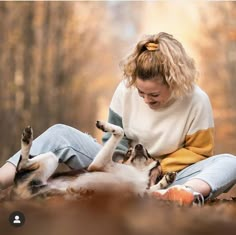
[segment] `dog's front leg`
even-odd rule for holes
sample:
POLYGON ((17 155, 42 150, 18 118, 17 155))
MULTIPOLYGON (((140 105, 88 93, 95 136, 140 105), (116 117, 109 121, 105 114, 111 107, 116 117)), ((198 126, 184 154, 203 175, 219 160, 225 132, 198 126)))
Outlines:
POLYGON ((105 122, 101 121, 97 121, 96 125, 97 127, 105 132, 108 132, 112 134, 108 141, 107 141, 103 147, 96 156, 88 168, 88 171, 103 171, 108 164, 112 162, 112 156, 117 146, 124 135, 124 132, 122 128, 118 126, 105 122))

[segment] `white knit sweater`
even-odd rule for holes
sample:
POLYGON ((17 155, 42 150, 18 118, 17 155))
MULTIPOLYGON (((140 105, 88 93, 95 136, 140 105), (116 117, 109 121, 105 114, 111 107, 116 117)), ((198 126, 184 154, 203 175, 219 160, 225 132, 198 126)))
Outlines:
POLYGON ((135 87, 127 88, 123 80, 118 86, 113 96, 110 106, 110 121, 118 117, 120 120, 124 129, 126 137, 131 140, 132 140, 131 145, 138 143, 142 143, 152 156, 162 160, 162 165, 163 171, 179 170, 206 157, 212 155, 213 145, 213 131, 214 125, 211 105, 208 97, 205 92, 201 90, 198 86, 195 86, 193 93, 185 98, 173 101, 169 106, 156 110, 150 109, 148 106, 139 95, 135 87))

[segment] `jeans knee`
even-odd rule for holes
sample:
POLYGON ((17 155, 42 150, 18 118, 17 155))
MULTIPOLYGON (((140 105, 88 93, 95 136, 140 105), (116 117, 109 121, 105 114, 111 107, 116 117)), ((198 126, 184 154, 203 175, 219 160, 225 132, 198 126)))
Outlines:
POLYGON ((79 138, 84 135, 86 134, 77 129, 68 125, 62 124, 58 123, 60 124, 55 124, 48 129, 47 130, 47 135, 49 135, 51 137, 56 137, 63 136, 69 139, 79 138))
POLYGON ((67 127, 67 125, 59 123, 53 125, 48 129, 54 129, 63 128, 67 127))
POLYGON ((47 131, 53 132, 56 131, 64 130, 69 128, 69 126, 66 126, 68 125, 57 123, 59 124, 55 124, 48 128, 47 131))
POLYGON ((217 161, 222 161, 224 163, 228 162, 231 163, 231 164, 236 166, 236 157, 235 155, 226 153, 227 154, 222 154, 216 155, 214 156, 217 161))
POLYGON ((232 154, 226 153, 228 154, 222 154, 227 157, 236 159, 236 156, 232 154))

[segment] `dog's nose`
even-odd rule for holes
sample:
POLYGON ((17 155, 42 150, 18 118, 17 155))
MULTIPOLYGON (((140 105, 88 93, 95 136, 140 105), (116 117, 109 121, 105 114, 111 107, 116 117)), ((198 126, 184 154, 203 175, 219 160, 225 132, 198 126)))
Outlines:
POLYGON ((135 146, 135 150, 142 150, 143 148, 142 144, 138 144, 135 146))

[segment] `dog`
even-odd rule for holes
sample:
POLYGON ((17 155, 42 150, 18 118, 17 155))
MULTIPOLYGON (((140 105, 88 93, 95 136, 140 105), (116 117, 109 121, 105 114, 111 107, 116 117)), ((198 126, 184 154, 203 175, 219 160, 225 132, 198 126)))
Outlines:
POLYGON ((146 149, 140 144, 138 144, 128 150, 126 154, 119 156, 119 163, 113 160, 116 147, 124 135, 124 131, 121 127, 102 121, 97 121, 96 126, 103 131, 111 133, 111 137, 109 139, 95 157, 87 169, 70 171, 68 172, 54 174, 59 165, 59 159, 54 153, 50 152, 45 153, 35 156, 30 156, 30 149, 32 145, 33 137, 33 131, 31 127, 26 127, 22 133, 21 144, 21 154, 19 162, 17 166, 11 196, 12 199, 30 199, 38 196, 47 197, 57 195, 62 195, 66 198, 71 199, 77 199, 106 192, 118 194, 126 192, 129 195, 137 195, 141 196, 148 195, 156 190, 168 187, 175 179, 177 173, 171 172, 166 174, 154 185, 150 187, 150 176, 152 171, 160 165, 159 161, 151 157, 146 149))

